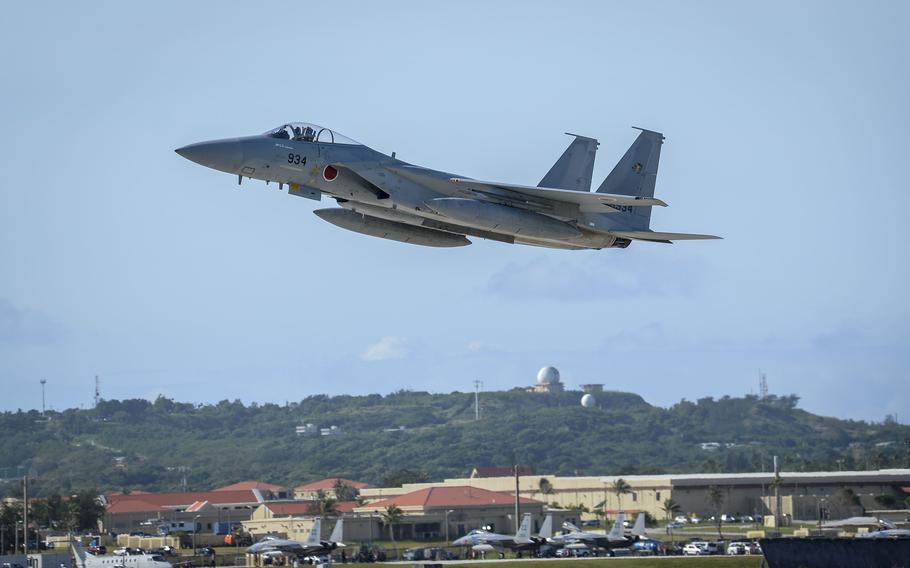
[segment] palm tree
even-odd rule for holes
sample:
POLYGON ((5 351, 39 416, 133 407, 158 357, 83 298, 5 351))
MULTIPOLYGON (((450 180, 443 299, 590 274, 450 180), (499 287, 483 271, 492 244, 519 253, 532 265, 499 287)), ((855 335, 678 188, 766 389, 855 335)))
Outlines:
POLYGON ((621 501, 622 495, 631 493, 631 486, 622 478, 617 478, 612 484, 612 491, 617 495, 619 506, 619 510, 622 511, 623 510, 621 501))
POLYGON ((316 492, 316 499, 309 505, 308 509, 311 514, 325 517, 325 516, 333 514, 337 512, 337 499, 331 497, 322 490, 321 489, 316 492))
POLYGON ((668 525, 667 530, 671 537, 671 541, 675 543, 675 539, 669 526, 671 520, 681 509, 680 505, 672 499, 669 498, 664 500, 662 507, 662 511, 664 512, 668 525))
POLYGON ((338 501, 354 501, 359 495, 359 490, 354 487, 347 484, 342 479, 337 478, 333 486, 333 490, 335 497, 338 501))
POLYGON ((708 492, 706 497, 707 501, 711 504, 714 511, 714 521, 718 531, 719 540, 723 540, 722 529, 722 515, 721 511, 725 498, 723 491, 718 487, 713 485, 708 487, 708 492))
POLYGON ((397 545, 395 542, 394 533, 394 525, 400 521, 404 515, 403 511, 400 508, 393 504, 388 506, 380 515, 382 522, 389 527, 389 534, 396 552, 396 558, 398 554, 397 545))

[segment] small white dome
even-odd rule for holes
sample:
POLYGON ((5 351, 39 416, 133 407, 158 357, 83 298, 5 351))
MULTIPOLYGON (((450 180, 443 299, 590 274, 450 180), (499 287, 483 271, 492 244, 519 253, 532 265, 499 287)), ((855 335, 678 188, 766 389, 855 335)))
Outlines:
POLYGON ((554 367, 548 366, 541 369, 540 370, 537 375, 537 384, 546 384, 559 383, 560 377, 558 370, 554 367))
POLYGON ((594 407, 596 404, 596 400, 594 396, 590 394, 584 394, 581 400, 581 405, 586 408, 594 407))

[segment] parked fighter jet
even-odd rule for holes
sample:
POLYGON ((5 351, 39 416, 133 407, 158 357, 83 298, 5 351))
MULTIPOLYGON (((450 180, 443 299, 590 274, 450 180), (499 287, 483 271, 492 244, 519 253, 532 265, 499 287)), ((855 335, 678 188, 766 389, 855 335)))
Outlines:
MULTIPOLYGON (((474 551, 481 552, 486 552, 498 549, 524 550, 538 547, 545 543, 546 539, 540 536, 534 537, 530 536, 531 513, 525 513, 518 530, 514 536, 495 533, 483 529, 473 530, 466 535, 452 542, 454 546, 471 546, 474 551)), ((552 524, 551 520, 549 526, 545 521, 542 531, 552 524)))
POLYGON ((342 228, 377 237, 426 246, 453 247, 471 244, 466 236, 552 248, 579 249, 625 248, 634 240, 668 243, 677 240, 719 238, 710 235, 658 232, 649 229, 651 207, 667 205, 653 196, 663 135, 645 128, 595 192, 590 191, 595 154, 599 143, 595 139, 573 134, 573 141, 536 187, 478 180, 410 164, 381 153, 326 128, 307 123, 290 123, 260 135, 203 142, 177 148, 176 153, 203 166, 237 175, 239 184, 246 177, 289 186, 289 194, 320 201, 324 194, 335 199, 341 208, 315 209, 315 215, 342 228))
POLYGON ((645 514, 640 512, 630 534, 626 535, 623 527, 624 513, 619 512, 610 532, 606 534, 586 532, 569 522, 564 522, 562 527, 570 532, 547 539, 550 543, 568 546, 575 544, 583 544, 590 547, 598 547, 607 549, 616 548, 624 548, 630 546, 645 535, 645 514))
POLYGON ((282 539, 268 535, 246 549, 247 553, 255 554, 276 551, 302 556, 307 555, 316 555, 329 553, 337 548, 346 546, 341 541, 343 537, 343 518, 339 518, 327 542, 321 540, 321 517, 316 517, 306 540, 302 542, 288 539, 282 539))

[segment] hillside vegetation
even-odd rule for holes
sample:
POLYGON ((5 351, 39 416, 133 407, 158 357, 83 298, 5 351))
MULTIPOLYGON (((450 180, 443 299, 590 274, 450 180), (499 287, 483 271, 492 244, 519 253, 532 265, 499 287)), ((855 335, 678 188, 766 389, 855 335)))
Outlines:
MULTIPOLYGON (((207 489, 249 478, 292 485, 336 475, 378 484, 468 475, 473 466, 510 465, 514 457, 541 473, 568 475, 757 471, 770 468, 771 455, 779 455, 786 470, 863 469, 907 466, 910 428, 891 421, 872 423, 816 416, 797 407, 797 397, 756 397, 684 400, 668 408, 654 407, 632 393, 609 392, 598 395, 599 408, 580 408, 578 392, 539 394, 515 391, 482 393, 482 420, 474 422, 473 393, 434 394, 404 391, 384 396, 313 396, 289 405, 245 405, 238 401, 197 406, 166 399, 103 400, 95 409, 48 412, 45 419, 37 411, 0 413, 0 477, 13 477, 21 467, 37 475, 36 491, 45 493, 93 488, 101 490, 180 490, 185 476, 188 489, 207 489), (294 427, 307 423, 341 429, 338 436, 297 435, 294 427), (700 443, 717 442, 721 447, 705 451, 700 443)), ((17 492, 17 483, 0 483, 0 492, 17 492)))

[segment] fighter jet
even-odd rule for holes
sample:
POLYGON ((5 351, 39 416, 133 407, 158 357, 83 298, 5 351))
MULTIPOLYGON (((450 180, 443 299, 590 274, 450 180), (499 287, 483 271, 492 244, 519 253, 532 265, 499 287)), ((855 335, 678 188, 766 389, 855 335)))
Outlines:
POLYGON ((288 123, 260 135, 208 141, 177 148, 176 153, 198 164, 238 176, 238 185, 244 177, 288 187, 289 194, 319 201, 324 195, 335 200, 340 207, 314 210, 318 217, 341 228, 376 237, 431 247, 457 247, 471 244, 469 236, 504 242, 562 249, 626 248, 634 240, 668 243, 677 240, 720 238, 708 235, 651 231, 650 226, 651 207, 667 205, 654 194, 663 135, 644 128, 595 193, 590 191, 596 150, 599 144, 596 139, 574 134, 569 146, 536 186, 480 180, 410 164, 379 152, 331 130, 309 123, 288 123))
MULTIPOLYGON (((531 513, 525 513, 516 535, 504 535, 481 529, 471 531, 466 535, 452 542, 456 546, 471 546, 474 551, 481 552, 486 552, 498 549, 524 550, 538 547, 546 543, 546 538, 530 536, 531 513)), ((546 530, 549 525, 545 522, 542 531, 546 530)))
POLYGON ((582 544, 589 547, 597 547, 606 549, 617 548, 624 548, 630 546, 645 535, 645 513, 639 513, 630 535, 626 535, 623 527, 624 513, 619 512, 610 532, 606 534, 586 532, 569 522, 564 522, 562 527, 570 532, 547 539, 549 542, 566 546, 571 546, 575 544, 582 544))
POLYGON ((293 554, 300 556, 309 556, 329 553, 337 548, 346 546, 341 541, 343 537, 343 518, 339 518, 330 536, 328 541, 321 541, 321 517, 316 517, 306 540, 302 542, 288 539, 282 539, 272 536, 263 537, 260 541, 246 548, 246 552, 252 554, 271 552, 275 551, 293 554))

